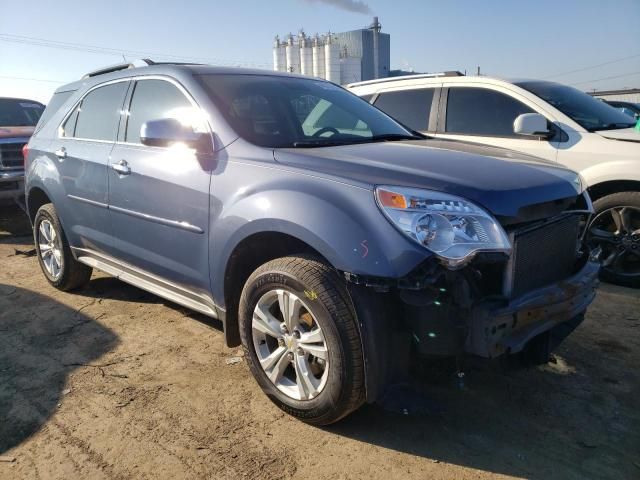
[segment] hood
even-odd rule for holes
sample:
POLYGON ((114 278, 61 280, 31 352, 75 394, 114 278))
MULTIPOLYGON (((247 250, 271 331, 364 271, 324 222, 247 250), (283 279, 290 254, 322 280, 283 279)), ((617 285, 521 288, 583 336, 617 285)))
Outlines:
POLYGON ((0 139, 11 138, 29 138, 33 134, 35 127, 29 126, 10 126, 6 127, 0 127, 0 139))
POLYGON ((430 189, 464 197, 480 205, 508 224, 542 218, 558 213, 574 202, 581 188, 579 176, 574 172, 534 157, 504 149, 463 142, 442 140, 421 140, 416 141, 388 142, 305 149, 278 149, 273 153, 277 162, 373 187, 377 185, 394 185, 430 189), (540 205, 539 209, 530 207, 540 205))
POLYGON ((601 136, 609 139, 625 141, 636 142, 640 143, 640 132, 633 127, 631 128, 620 129, 614 130, 604 130, 594 132, 601 136))

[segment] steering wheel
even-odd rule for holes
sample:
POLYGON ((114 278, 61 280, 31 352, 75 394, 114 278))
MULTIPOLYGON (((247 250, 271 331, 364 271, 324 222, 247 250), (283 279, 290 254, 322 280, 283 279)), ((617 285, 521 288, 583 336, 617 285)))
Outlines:
POLYGON ((331 132, 335 135, 336 134, 340 134, 340 133, 336 128, 332 127, 324 127, 319 130, 315 132, 312 136, 314 138, 320 137, 323 133, 331 132))

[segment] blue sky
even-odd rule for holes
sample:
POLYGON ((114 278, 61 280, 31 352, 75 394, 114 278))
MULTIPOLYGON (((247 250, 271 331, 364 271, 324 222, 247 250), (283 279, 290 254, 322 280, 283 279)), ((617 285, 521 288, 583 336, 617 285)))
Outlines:
MULTIPOLYGON (((534 1, 478 0, 273 0, 269 1, 247 0, 222 1, 208 0, 127 0, 38 0, 22 1, 4 0, 0 17, 0 95, 28 97, 46 101, 59 84, 77 79, 89 70, 122 61, 122 55, 104 53, 104 48, 125 51, 152 52, 156 60, 201 59, 210 63, 271 67, 271 47, 274 34, 295 33, 301 26, 308 33, 351 30, 369 25, 373 13, 379 15, 384 32, 391 34, 391 67, 433 72, 452 69, 466 70, 471 74, 479 64, 483 73, 501 76, 547 78, 587 89, 640 87, 640 0, 538 0, 534 1), (63 49, 31 44, 35 39, 72 44, 63 49), (91 52, 79 50, 78 44, 100 47, 91 52), (337 4, 348 5, 364 14, 340 8, 337 4)), ((128 59, 144 56, 128 54, 128 59)))

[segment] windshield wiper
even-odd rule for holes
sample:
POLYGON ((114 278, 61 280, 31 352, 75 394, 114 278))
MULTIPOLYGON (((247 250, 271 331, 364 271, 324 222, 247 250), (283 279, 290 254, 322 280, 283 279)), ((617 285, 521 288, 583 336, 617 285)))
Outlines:
POLYGON ((355 144, 380 142, 385 141, 414 140, 429 138, 420 134, 394 134, 383 134, 370 137, 351 138, 339 140, 341 139, 332 140, 331 138, 321 139, 303 140, 295 142, 291 145, 296 148, 309 148, 346 145, 355 144))
POLYGON ((636 125, 633 123, 627 123, 619 122, 617 123, 611 123, 603 125, 589 129, 591 132, 607 130, 613 130, 617 129, 630 128, 636 125))
POLYGON ((376 135, 367 139, 374 142, 377 141, 388 141, 411 140, 418 140, 427 138, 426 136, 419 134, 384 134, 380 135, 376 135))

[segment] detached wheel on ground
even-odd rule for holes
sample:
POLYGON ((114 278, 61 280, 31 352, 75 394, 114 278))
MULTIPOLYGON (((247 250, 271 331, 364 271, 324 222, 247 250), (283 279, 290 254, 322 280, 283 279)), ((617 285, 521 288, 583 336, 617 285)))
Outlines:
POLYGON ((78 288, 86 284, 90 279, 92 272, 91 268, 77 261, 73 256, 53 204, 45 204, 37 211, 34 221, 34 239, 39 263, 42 270, 49 283, 60 290, 67 291, 78 288))
POLYGON ((242 292, 239 310, 240 331, 246 359, 252 373, 263 390, 276 405, 289 414, 313 425, 326 425, 337 421, 362 405, 365 398, 363 355, 355 312, 344 283, 335 270, 322 261, 312 256, 289 256, 270 261, 258 268, 248 279, 242 292))
POLYGON ((615 284, 632 287, 640 288, 640 192, 620 192, 603 197, 594 202, 595 215, 589 228, 588 237, 589 244, 593 247, 599 246, 603 249, 601 279, 615 284))

